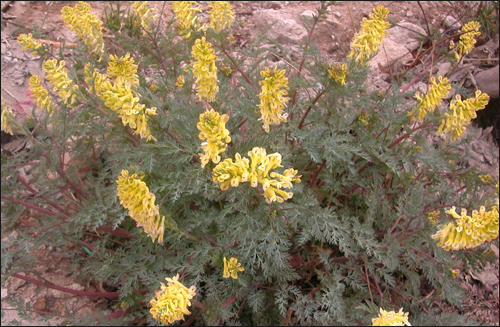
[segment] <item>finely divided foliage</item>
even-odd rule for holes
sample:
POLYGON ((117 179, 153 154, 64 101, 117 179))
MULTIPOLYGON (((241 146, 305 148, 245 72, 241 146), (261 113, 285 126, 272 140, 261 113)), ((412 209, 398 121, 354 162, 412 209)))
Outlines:
MULTIPOLYGON (((466 164, 461 149, 469 147, 471 121, 490 99, 478 90, 474 97, 446 100, 452 87, 447 76, 431 76, 426 94, 416 93, 395 83, 385 92, 368 92, 366 82, 369 60, 377 53, 389 26, 390 9, 376 6, 352 39, 350 54, 343 61, 328 65, 310 39, 299 63, 279 44, 284 60, 273 64, 260 44, 249 44, 235 56, 233 28, 235 15, 229 2, 174 1, 162 8, 173 12, 168 22, 145 1, 132 1, 125 17, 117 4, 103 23, 86 2, 63 7, 62 18, 81 39, 74 56, 59 59, 30 35, 20 35, 18 41, 24 49, 42 58, 45 77, 31 76, 30 85, 34 105, 43 110, 27 117, 24 123, 2 102, 2 130, 30 142, 24 151, 2 151, 2 237, 21 226, 23 231, 2 246, 2 275, 22 278, 34 268, 29 252, 45 244, 66 249, 73 257, 72 268, 84 280, 114 291, 92 293, 92 297, 109 298, 110 315, 97 317, 111 324, 272 325, 394 325, 460 323, 465 318, 457 313, 447 315, 427 314, 435 312, 430 292, 458 307, 461 302, 457 261, 470 268, 488 259, 486 247, 498 237, 498 178, 466 164), (438 142, 429 142, 428 135, 438 134, 438 142), (67 247, 69 241, 82 247, 67 247)), ((473 21, 463 27, 453 64, 469 54, 480 27, 473 21)), ((96 324, 95 316, 74 315, 67 324, 96 324)), ((312 29, 324 18, 333 2, 321 2, 312 29)))

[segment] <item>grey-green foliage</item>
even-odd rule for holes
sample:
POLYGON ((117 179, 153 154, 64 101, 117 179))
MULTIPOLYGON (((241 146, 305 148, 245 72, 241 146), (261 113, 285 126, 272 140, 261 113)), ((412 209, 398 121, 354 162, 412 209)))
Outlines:
MULTIPOLYGON (((191 48, 200 32, 186 40, 176 37, 174 21, 170 21, 158 33, 143 36, 124 27, 115 33, 118 56, 130 51, 139 66, 140 84, 137 90, 142 102, 158 109, 158 115, 150 118, 149 125, 158 142, 142 142, 135 147, 115 114, 103 115, 97 108, 104 104, 84 87, 82 67, 92 59, 83 55, 75 58, 74 76, 78 76, 83 100, 77 108, 62 107, 51 117, 34 118, 41 131, 25 152, 2 153, 2 193, 56 212, 57 206, 66 209, 67 215, 47 215, 35 210, 39 225, 29 232, 42 231, 43 237, 33 238, 21 228, 18 239, 2 244, 2 272, 6 275, 31 269, 33 262, 26 254, 41 244, 63 245, 83 239, 94 244, 90 256, 78 248, 66 251, 74 254, 74 266, 85 280, 102 282, 107 288, 120 292, 120 300, 110 302, 110 309, 129 308, 127 315, 111 320, 101 317, 101 324, 141 322, 154 325, 158 324, 149 313, 149 301, 165 278, 181 273, 183 285, 197 287, 195 301, 203 305, 190 308, 195 324, 274 325, 285 323, 303 325, 370 324, 380 308, 409 312, 412 324, 466 323, 458 314, 425 315, 420 306, 429 306, 429 301, 419 302, 432 288, 439 297, 458 307, 462 299, 459 284, 449 273, 459 259, 472 266, 485 258, 462 251, 451 254, 440 249, 430 237, 436 230, 425 215, 435 208, 453 203, 465 207, 474 207, 494 196, 485 196, 476 169, 457 162, 460 156, 459 147, 466 145, 468 140, 434 145, 421 132, 411 132, 413 124, 407 114, 413 107, 411 91, 402 95, 396 82, 384 94, 368 92, 364 83, 368 69, 348 60, 348 84, 343 86, 329 79, 322 57, 313 43, 304 48, 306 81, 285 63, 279 63, 279 68, 287 70, 291 98, 297 90, 296 103, 285 109, 293 118, 265 134, 259 120, 257 93, 238 72, 228 76, 219 71, 219 95, 210 106, 230 117, 227 124, 232 140, 222 158, 233 158, 237 152, 243 155, 257 146, 282 154, 284 168, 297 168, 303 182, 293 184, 293 198, 283 203, 267 204, 259 190, 244 182, 223 192, 211 179, 212 162, 202 169, 199 162, 200 144, 196 125, 206 103, 198 101, 192 89, 193 77, 178 66, 180 62, 192 63, 191 48), (166 228, 163 244, 152 243, 121 206, 116 195, 116 181, 122 169, 144 175, 144 181, 155 196, 161 211, 182 232, 166 228), (30 183, 40 192, 32 195, 14 179, 18 165, 36 158, 41 161, 30 170, 30 183), (236 280, 222 278, 224 257, 237 257, 245 269, 236 280), (63 168, 74 189, 60 173, 61 154, 67 151, 78 165, 63 168), (130 236, 99 232, 98 227, 103 225, 131 232, 130 236), (175 86, 176 77, 183 74, 187 83, 182 89, 175 86), (301 129, 298 123, 310 106, 310 111, 301 129), (368 125, 358 119, 362 112, 368 113, 368 125), (405 133, 411 134, 411 138, 391 144, 405 133), (159 62, 159 55, 169 65, 166 71, 159 62), (323 96, 313 104, 313 99, 324 90, 323 96), (463 193, 454 191, 464 184, 463 193)), ((265 50, 248 47, 241 52, 246 56, 235 60, 246 72, 252 84, 259 88, 260 71, 266 63, 265 50)), ((2 237, 17 227, 17 220, 25 210, 17 203, 6 201, 2 211, 2 237)), ((215 46, 219 59, 217 64, 235 68, 227 57, 215 46)), ((295 67, 299 66, 284 47, 279 46, 284 58, 295 67)), ((222 44, 227 36, 211 33, 212 43, 222 44)), ((74 317, 76 323, 97 323, 90 317, 74 317)), ((116 24, 116 12, 110 11, 110 28, 116 24)), ((107 62, 93 62, 102 71, 107 62)), ((448 221, 442 212, 440 221, 448 221)))

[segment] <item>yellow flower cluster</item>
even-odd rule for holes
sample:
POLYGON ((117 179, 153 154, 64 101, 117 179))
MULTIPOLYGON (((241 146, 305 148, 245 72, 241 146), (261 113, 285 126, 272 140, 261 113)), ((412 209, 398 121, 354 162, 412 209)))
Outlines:
POLYGON ((390 14, 388 9, 382 6, 377 6, 369 16, 370 19, 363 18, 361 24, 361 29, 353 38, 351 45, 351 51, 348 56, 348 58, 353 58, 360 64, 365 65, 368 59, 378 51, 378 47, 382 44, 382 39, 387 33, 386 29, 390 27, 390 23, 383 20, 390 14))
POLYGON ((80 38, 88 50, 101 58, 105 51, 104 47, 102 21, 95 15, 91 14, 92 8, 87 2, 80 1, 73 7, 64 6, 61 11, 61 16, 65 24, 71 25, 70 29, 74 31, 80 38))
POLYGON ((217 33, 227 28, 230 28, 234 19, 234 14, 232 10, 232 7, 229 1, 210 1, 209 6, 211 8, 210 15, 210 27, 214 29, 217 33))
POLYGON ((42 109, 46 109, 49 113, 49 115, 52 115, 53 111, 52 97, 50 96, 48 91, 41 84, 39 75, 32 75, 29 79, 30 86, 30 90, 32 93, 38 107, 42 109))
POLYGON ((345 80, 348 74, 347 68, 347 64, 345 63, 337 63, 329 68, 328 70, 328 74, 329 78, 337 82, 338 82, 342 85, 346 85, 346 84, 345 80))
POLYGON ((241 157, 238 152, 235 156, 235 162, 230 158, 226 159, 218 164, 214 169, 212 178, 214 183, 220 183, 220 190, 227 190, 229 186, 236 187, 242 182, 250 182, 252 187, 256 187, 260 183, 263 189, 266 202, 269 203, 276 201, 281 203, 293 196, 293 192, 286 192, 281 188, 293 188, 292 182, 301 183, 300 176, 297 176, 298 171, 291 168, 287 169, 281 174, 270 171, 279 167, 283 167, 281 163, 282 158, 280 153, 275 153, 267 155, 265 148, 255 147, 247 153, 250 159, 241 157))
POLYGON ((135 95, 137 94, 132 88, 138 80, 137 75, 129 74, 137 67, 133 64, 133 59, 129 60, 127 55, 124 57, 118 58, 115 63, 110 62, 108 66, 108 72, 111 72, 115 78, 110 81, 107 76, 100 73, 94 70, 92 72, 89 64, 84 69, 86 83, 94 88, 95 92, 104 102, 107 107, 116 112, 122 120, 124 126, 129 126, 134 130, 134 134, 138 134, 142 138, 157 141, 152 135, 148 125, 148 115, 156 115, 156 108, 145 108, 145 105, 139 103, 140 98, 135 95), (116 62, 126 63, 120 69, 116 62))
MULTIPOLYGON (((154 8, 149 8, 147 4, 148 4, 148 1, 131 1, 132 6, 135 12, 136 19, 135 23, 143 29, 143 34, 147 34, 146 33, 151 31, 150 27, 151 23, 150 22, 149 13, 157 10, 154 8)), ((156 15, 154 15, 150 18, 155 19, 156 15)))
POLYGON ((151 237, 153 242, 157 239, 159 243, 163 242, 164 227, 165 217, 160 217, 159 208, 155 203, 156 196, 150 192, 145 182, 138 178, 136 178, 138 174, 129 175, 128 170, 122 170, 117 182, 117 194, 120 200, 120 204, 125 208, 129 210, 129 216, 134 219, 139 227, 143 227, 145 233, 151 237))
POLYGON ((458 215, 453 207, 445 212, 455 218, 456 225, 451 222, 432 235, 432 238, 439 241, 438 246, 444 249, 445 251, 471 249, 497 238, 499 233, 499 214, 498 209, 495 205, 490 211, 486 211, 485 207, 481 206, 479 211, 475 210, 472 211, 472 216, 468 216, 466 208, 461 210, 461 215, 458 215))
POLYGON ((161 290, 157 291, 154 298, 150 301, 151 307, 150 312, 154 319, 165 324, 171 324, 178 320, 183 320, 185 315, 189 315, 191 312, 187 309, 191 304, 190 300, 196 295, 196 287, 192 286, 188 288, 178 281, 179 275, 178 273, 174 278, 166 278, 167 286, 161 282, 161 290))
POLYGON ((192 56, 196 61, 192 63, 192 69, 196 82, 197 95, 200 100, 204 99, 209 102, 214 101, 219 89, 217 75, 217 69, 215 63, 217 58, 210 42, 206 42, 205 36, 200 39, 197 39, 192 48, 192 56))
POLYGON ((20 34, 17 39, 17 41, 21 46, 22 44, 22 49, 23 51, 29 49, 31 52, 33 56, 35 56, 39 55, 38 50, 42 47, 41 43, 33 39, 31 33, 27 34, 20 34))
POLYGON ((428 218, 431 223, 432 224, 434 225, 438 221, 437 217, 439 217, 440 213, 439 211, 433 211, 428 213, 428 218))
POLYGON ((470 124, 471 120, 477 117, 476 111, 484 109, 489 101, 489 94, 483 93, 479 90, 477 90, 474 98, 470 98, 463 101, 462 100, 460 95, 456 95, 456 99, 452 100, 449 106, 450 112, 444 113, 445 117, 437 131, 438 134, 446 134, 450 135, 452 140, 458 139, 465 131, 467 126, 470 124))
POLYGON ((185 77, 183 75, 179 75, 176 80, 175 85, 175 86, 180 87, 184 86, 185 82, 185 77))
POLYGON ((195 13, 197 12, 201 12, 201 7, 192 7, 197 1, 172 1, 172 8, 175 14, 177 21, 177 31, 182 37, 186 39, 191 36, 191 31, 200 29, 198 18, 195 13))
POLYGON ((1 130, 12 135, 13 135, 13 131, 10 122, 14 119, 12 111, 9 108, 5 107, 3 102, 1 102, 1 130))
POLYGON ((222 158, 218 155, 227 149, 227 143, 231 143, 231 138, 229 135, 229 130, 226 129, 225 125, 229 118, 229 116, 225 114, 221 115, 213 109, 210 109, 199 115, 199 121, 196 126, 200 130, 199 137, 203 142, 201 146, 205 153, 200 155, 202 169, 211 159, 213 163, 219 163, 222 158))
POLYGON ((263 129, 268 133, 270 125, 274 124, 278 125, 282 122, 286 121, 288 114, 283 112, 283 108, 287 105, 289 98, 284 95, 288 95, 287 89, 289 89, 288 84, 288 79, 285 75, 286 70, 277 70, 276 66, 272 71, 267 67, 262 71, 260 72, 261 76, 265 79, 258 82, 262 87, 259 96, 260 100, 260 104, 256 106, 260 107, 261 117, 258 119, 263 121, 263 129))
POLYGON ((43 66, 44 70, 47 74, 45 78, 53 87, 53 91, 58 94, 62 101, 66 104, 70 106, 74 105, 76 101, 76 90, 78 90, 78 86, 73 84, 72 80, 67 77, 67 71, 64 67, 66 64, 64 60, 61 60, 58 64, 57 59, 50 59, 45 62, 43 66))
MULTIPOLYGON (((465 55, 470 53, 473 49, 476 42, 475 37, 481 34, 479 31, 481 27, 480 23, 476 21, 471 21, 462 26, 461 31, 467 33, 460 35, 460 39, 458 45, 458 54, 455 50, 454 55, 458 62, 461 58, 465 55)), ((450 47, 454 49, 454 43, 450 42, 450 47)))
POLYGON ((380 313, 378 317, 372 319, 372 326, 411 326, 408 320, 409 313, 404 313, 402 307, 397 313, 394 311, 387 311, 380 308, 380 313))
MULTIPOLYGON (((416 119, 422 121, 426 116, 428 112, 433 112, 437 106, 442 103, 442 99, 448 96, 451 88, 448 78, 444 78, 440 75, 438 78, 439 83, 436 83, 436 79, 433 77, 431 77, 430 82, 427 93, 425 95, 421 96, 419 92, 415 93, 415 97, 419 102, 416 110, 418 111, 416 119)), ((414 119, 413 115, 411 119, 414 119)))
POLYGON ((134 64, 134 59, 130 57, 130 53, 128 53, 122 57, 118 57, 115 55, 109 55, 110 61, 108 64, 107 70, 108 76, 112 78, 116 78, 121 77, 124 81, 132 86, 139 86, 139 81, 137 73, 138 66, 134 64))
POLYGON ((241 267, 241 263, 238 262, 238 259, 234 258, 235 257, 231 258, 230 259, 228 263, 226 257, 224 257, 223 260, 224 261, 223 278, 228 278, 230 277, 234 279, 238 279, 238 275, 237 277, 238 272, 244 271, 245 269, 241 267))

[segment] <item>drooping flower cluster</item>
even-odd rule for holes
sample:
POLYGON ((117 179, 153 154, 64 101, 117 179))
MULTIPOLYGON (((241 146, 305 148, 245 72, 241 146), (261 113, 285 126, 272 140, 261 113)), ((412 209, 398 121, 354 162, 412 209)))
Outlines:
POLYGON ((461 215, 458 215, 453 207, 445 212, 455 218, 455 222, 450 222, 438 231, 431 237, 435 240, 439 241, 438 246, 444 249, 445 251, 471 249, 497 238, 499 233, 499 214, 498 209, 495 205, 490 211, 486 211, 485 207, 481 206, 479 211, 475 210, 472 211, 472 216, 468 216, 466 208, 461 210, 461 215))
POLYGON ((29 79, 30 86, 30 90, 32 93, 38 107, 42 109, 46 109, 49 113, 49 115, 52 115, 54 108, 53 110, 52 98, 49 94, 48 90, 43 87, 40 82, 40 75, 32 75, 29 79))
POLYGON ((126 55, 122 57, 118 57, 115 55, 109 55, 110 61, 107 68, 108 77, 115 78, 122 77, 125 83, 128 83, 132 86, 139 86, 139 81, 137 73, 138 66, 134 64, 134 59, 130 57, 130 53, 126 53, 126 55))
POLYGON ((197 95, 201 101, 204 99, 209 102, 214 101, 219 89, 217 75, 217 68, 215 64, 217 57, 214 50, 212 48, 212 44, 206 41, 205 36, 200 39, 197 39, 192 48, 192 56, 196 61, 192 63, 192 70, 196 85, 197 95))
POLYGON ((27 34, 20 34, 17 39, 17 41, 21 46, 22 44, 22 49, 23 51, 29 49, 31 52, 33 56, 35 56, 39 55, 39 51, 41 47, 42 49, 42 44, 39 42, 33 39, 33 37, 31 33, 27 34))
MULTIPOLYGON (((470 53, 473 49, 476 42, 475 37, 480 35, 482 33, 480 32, 481 24, 476 21, 470 21, 462 26, 461 31, 466 33, 461 35, 458 44, 458 53, 454 50, 454 55, 457 61, 461 60, 463 56, 470 53)), ((450 43, 450 49, 454 49, 455 45, 452 40, 450 43)))
POLYGON ((210 109, 199 115, 199 121, 196 126, 200 130, 199 137, 203 141, 201 147, 204 151, 204 153, 200 155, 202 169, 211 159, 213 163, 219 163, 221 159, 219 154, 225 151, 227 147, 227 143, 231 143, 231 138, 229 135, 229 130, 226 129, 225 125, 229 118, 229 116, 225 114, 221 115, 213 109, 210 109))
POLYGON ((241 267, 241 263, 238 262, 238 259, 234 258, 230 258, 229 263, 226 258, 225 256, 223 259, 224 263, 223 276, 223 278, 228 278, 230 277, 234 279, 238 279, 238 275, 237 277, 238 272, 241 272, 245 270, 245 269, 241 267))
POLYGON ((122 170, 117 182, 117 194, 120 200, 120 204, 126 209, 129 210, 129 216, 137 222, 137 226, 143 228, 145 233, 151 237, 154 243, 157 238, 159 243, 163 242, 165 217, 160 217, 159 208, 155 203, 156 196, 150 192, 145 182, 138 178, 136 174, 129 175, 128 170, 122 170))
POLYGON ((210 1, 209 6, 212 9, 209 11, 210 15, 210 27, 214 29, 217 33, 227 28, 230 28, 234 19, 234 14, 232 10, 232 7, 229 1, 210 1))
POLYGON ((109 75, 102 74, 95 70, 91 70, 90 65, 87 65, 84 70, 86 82, 104 102, 107 107, 116 112, 121 119, 124 126, 128 126, 134 130, 134 134, 138 134, 142 138, 157 141, 152 135, 148 125, 148 116, 152 115, 156 115, 156 107, 148 108, 143 104, 139 103, 140 99, 132 88, 138 85, 138 78, 136 72, 137 66, 133 64, 134 60, 128 54, 123 57, 118 58, 112 55, 110 56, 111 60, 108 66, 109 75), (110 81, 109 77, 113 77, 110 81))
POLYGON ((70 29, 74 31, 80 38, 84 44, 87 50, 101 58, 105 51, 104 47, 102 21, 95 15, 91 13, 92 8, 87 2, 80 1, 73 7, 64 6, 61 11, 61 16, 65 24, 71 25, 70 29))
POLYGON ((151 306, 150 312, 154 319, 165 324, 171 324, 178 320, 183 320, 185 315, 191 314, 188 308, 191 304, 190 300, 196 295, 196 287, 192 286, 188 288, 178 281, 179 275, 178 273, 174 278, 166 278, 167 286, 161 282, 161 290, 157 291, 154 297, 150 302, 151 306))
POLYGON ((348 74, 347 68, 347 64, 345 63, 338 63, 331 66, 328 70, 327 69, 329 78, 341 84, 342 85, 346 85, 346 84, 345 80, 348 74))
MULTIPOLYGON (((427 93, 425 95, 421 96, 419 92, 416 93, 414 97, 419 101, 417 108, 417 113, 416 120, 422 121, 426 116, 428 112, 433 112, 437 106, 442 103, 442 99, 448 96, 451 88, 448 78, 444 78, 440 75, 438 78, 439 83, 436 83, 436 79, 433 77, 431 77, 430 82, 427 93)), ((413 115, 411 119, 414 119, 413 115)))
POLYGON ((260 72, 261 76, 265 79, 258 82, 262 87, 259 96, 260 100, 260 104, 256 106, 260 107, 261 117, 263 128, 266 132, 269 132, 269 127, 274 124, 278 125, 282 122, 286 121, 288 114, 283 112, 283 108, 287 105, 289 98, 284 95, 288 95, 287 89, 289 89, 288 84, 288 79, 285 75, 286 70, 277 70, 276 66, 272 71, 267 67, 262 71, 260 72))
MULTIPOLYGON (((148 1, 131 1, 132 6, 135 12, 135 15, 136 19, 135 23, 143 29, 143 34, 147 34, 146 33, 151 31, 151 29, 150 14, 151 13, 157 10, 154 8, 149 8, 148 5, 148 1)), ((156 18, 156 15, 152 15, 151 18, 154 19, 156 18)))
POLYGON ((370 19, 363 18, 361 24, 361 28, 359 32, 355 34, 351 43, 351 51, 348 56, 348 58, 353 58, 362 65, 365 65, 368 59, 378 51, 378 47, 382 44, 383 37, 387 34, 387 30, 391 24, 383 20, 390 14, 388 9, 382 6, 377 6, 369 16, 370 19))
POLYGON ((186 39, 190 37, 192 30, 199 30, 200 26, 196 12, 201 12, 201 7, 192 7, 197 1, 172 1, 172 8, 175 14, 177 22, 177 31, 179 35, 186 39))
POLYGON ((4 103, 2 101, 1 103, 1 130, 5 132, 6 133, 13 135, 13 131, 12 129, 11 122, 14 118, 14 116, 10 108, 4 107, 4 103))
POLYGON ((460 95, 456 95, 455 99, 451 101, 449 107, 450 111, 445 113, 445 117, 437 131, 438 134, 448 134, 452 140, 458 139, 465 131, 467 127, 473 119, 477 117, 476 111, 484 109, 489 101, 489 94, 483 93, 479 90, 477 90, 474 98, 470 98, 463 101, 462 100, 460 95))
POLYGON ((404 313, 402 307, 397 313, 394 311, 387 311, 380 308, 380 313, 378 317, 372 319, 372 326, 411 326, 408 320, 409 313, 404 313))
POLYGON ((231 157, 221 162, 214 168, 212 176, 214 183, 220 183, 220 190, 227 190, 230 184, 233 187, 237 187, 240 182, 250 182, 252 187, 257 187, 259 183, 262 185, 266 202, 269 203, 276 201, 281 203, 292 197, 294 193, 281 190, 284 188, 288 189, 293 187, 292 182, 301 183, 300 176, 297 176, 298 171, 291 168, 287 169, 281 174, 270 171, 279 167, 283 167, 281 163, 282 158, 280 153, 267 154, 265 148, 255 147, 247 153, 250 159, 241 157, 237 152, 234 163, 231 157))
POLYGON ((46 61, 43 66, 46 75, 45 79, 53 86, 53 91, 58 94, 62 101, 66 104, 70 106, 74 105, 76 101, 76 91, 78 88, 78 86, 72 83, 74 82, 67 76, 67 69, 63 67, 66 65, 64 60, 57 62, 57 59, 52 59, 46 61))

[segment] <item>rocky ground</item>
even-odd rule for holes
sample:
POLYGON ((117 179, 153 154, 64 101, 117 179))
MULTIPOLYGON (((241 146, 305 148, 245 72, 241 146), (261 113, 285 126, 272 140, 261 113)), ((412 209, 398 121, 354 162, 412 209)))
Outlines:
MULTIPOLYGON (((430 2, 388 1, 354 2, 347 1, 332 7, 325 22, 318 24, 312 37, 327 62, 339 61, 349 52, 350 42, 363 17, 367 17, 376 5, 385 5, 390 11, 389 21, 393 24, 379 53, 371 62, 370 88, 385 90, 393 79, 398 78, 404 70, 412 67, 413 60, 421 45, 429 41, 426 37, 429 31, 436 31, 444 36, 460 28, 462 22, 478 9, 479 1, 457 2, 430 2)), ((33 74, 42 74, 40 60, 33 60, 30 54, 22 51, 15 38, 21 33, 36 31, 41 32, 45 39, 56 42, 53 46, 56 51, 57 42, 77 42, 77 37, 63 23, 60 15, 61 7, 75 3, 67 1, 2 1, 1 62, 1 92, 3 101, 16 111, 20 118, 31 112, 34 102, 29 98, 28 79, 33 74)), ((309 22, 319 4, 318 1, 249 1, 233 3, 236 19, 234 34, 238 48, 243 48, 252 42, 271 21, 277 21, 268 31, 268 36, 290 49, 293 55, 299 56, 301 46, 308 37, 308 31, 302 24, 309 22)), ((15 311, 4 301, 8 296, 20 299, 31 306, 33 312, 51 318, 48 322, 20 320, 22 324, 36 325, 57 324, 64 318, 53 314, 54 311, 77 306, 82 314, 89 313, 105 308, 105 303, 96 303, 88 299, 34 285, 12 277, 2 290, 2 309, 6 313, 2 318, 2 325, 11 323, 18 318, 15 311)), ((498 261, 493 265, 488 265, 479 271, 462 271, 459 277, 467 294, 462 311, 486 325, 499 325, 499 288, 498 261)), ((452 82, 471 89, 479 88, 497 100, 495 109, 498 113, 498 35, 479 38, 476 49, 458 70, 449 77, 452 82)), ((498 122, 498 118, 485 118, 486 124, 472 128, 470 132, 477 136, 472 147, 474 151, 470 164, 480 166, 494 176, 498 175, 498 122), (495 126, 487 127, 493 119, 495 126)), ((43 247, 32 255, 39 265, 37 272, 46 279, 59 285, 78 290, 98 290, 98 286, 81 284, 69 275, 63 249, 43 247)), ((172 16, 170 3, 150 2, 167 19, 172 16)), ((435 62, 433 74, 443 75, 451 70, 451 64, 435 62)), ((106 2, 89 1, 93 9, 102 19, 106 2)), ((2 148, 19 146, 14 138, 5 138, 6 134, 2 133, 2 148)), ((263 43, 277 61, 282 60, 277 48, 271 44, 263 43)), ((414 84, 413 89, 426 92, 426 84, 424 79, 414 84)), ((430 64, 431 58, 423 57, 416 72, 430 64)), ((442 301, 435 304, 444 311, 454 310, 442 301)), ((498 257, 498 248, 492 244, 491 248, 498 257)), ((208 1, 199 1, 206 8, 208 1)))

